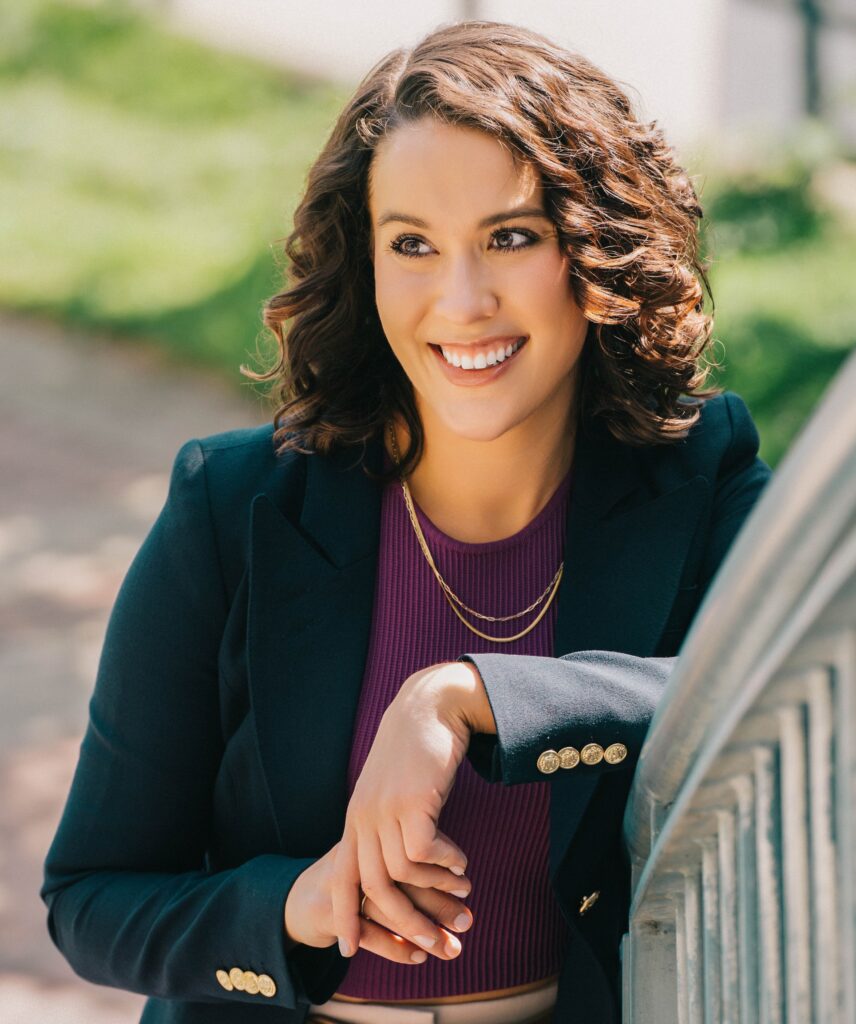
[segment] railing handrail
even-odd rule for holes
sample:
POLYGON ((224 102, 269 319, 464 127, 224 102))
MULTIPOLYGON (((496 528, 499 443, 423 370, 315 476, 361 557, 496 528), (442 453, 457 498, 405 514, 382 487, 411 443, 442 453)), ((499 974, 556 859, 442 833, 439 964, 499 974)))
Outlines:
POLYGON ((642 750, 624 820, 625 839, 635 864, 641 864, 651 852, 661 811, 672 804, 688 776, 703 770, 698 758, 712 759, 717 751, 711 737, 739 719, 755 697, 758 686, 769 676, 769 661, 777 649, 776 639, 834 549, 856 506, 856 352, 836 376, 820 404, 768 484, 712 584, 686 638, 642 750))

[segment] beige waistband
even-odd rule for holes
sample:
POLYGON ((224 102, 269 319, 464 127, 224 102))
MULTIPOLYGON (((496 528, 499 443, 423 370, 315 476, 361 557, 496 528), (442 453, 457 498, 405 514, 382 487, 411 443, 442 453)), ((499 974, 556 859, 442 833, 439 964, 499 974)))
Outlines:
POLYGON ((515 986, 506 988, 452 996, 444 996, 429 998, 390 1000, 374 1000, 335 993, 331 998, 337 1001, 356 1003, 371 1003, 375 1004, 392 1003, 396 1005, 435 1005, 450 1004, 503 998, 535 990, 549 986, 558 979, 559 975, 555 974, 545 978, 515 986))
POLYGON ((334 997, 321 1005, 311 1005, 307 1022, 314 1024, 543 1024, 549 1019, 556 1002, 558 981, 539 982, 537 987, 526 986, 527 990, 500 997, 478 998, 452 1004, 426 1001, 376 1002, 355 1002, 334 997))

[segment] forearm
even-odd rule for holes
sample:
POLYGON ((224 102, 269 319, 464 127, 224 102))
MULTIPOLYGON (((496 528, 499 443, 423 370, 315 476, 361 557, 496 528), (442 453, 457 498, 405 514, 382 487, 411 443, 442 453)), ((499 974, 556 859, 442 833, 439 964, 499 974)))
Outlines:
POLYGON ((54 942, 79 976, 93 982, 161 998, 200 1001, 243 1001, 292 1008, 296 1005, 296 991, 286 959, 287 947, 283 916, 284 901, 296 877, 312 862, 272 854, 260 856, 236 868, 211 874, 200 870, 173 874, 113 870, 67 873, 54 868, 51 860, 42 894, 49 909, 48 926, 54 942), (236 968, 273 979, 275 994, 267 995, 225 989, 216 972, 236 968))
POLYGON ((463 655, 478 676, 491 706, 494 726, 489 735, 472 735, 467 755, 484 779, 512 784, 563 778, 567 772, 555 769, 556 757, 539 758, 546 752, 566 750, 566 761, 561 768, 576 769, 575 778, 593 771, 632 771, 654 711, 677 658, 644 658, 611 651, 580 651, 557 658, 495 653, 463 655))

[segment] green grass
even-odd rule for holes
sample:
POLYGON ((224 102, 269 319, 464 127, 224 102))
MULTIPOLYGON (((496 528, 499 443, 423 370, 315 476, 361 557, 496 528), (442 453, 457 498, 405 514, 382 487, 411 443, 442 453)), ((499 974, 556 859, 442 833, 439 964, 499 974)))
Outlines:
MULTIPOLYGON (((237 369, 242 362, 259 368, 255 355, 261 336, 261 305, 280 286, 279 252, 309 167, 346 97, 339 88, 298 79, 260 64, 174 37, 118 0, 80 6, 48 0, 17 0, 0 8, 0 231, 0 304, 161 347, 174 360, 217 368, 238 387, 250 387, 237 369)), ((792 158, 762 169, 710 180, 702 197, 711 226, 705 244, 714 256, 710 277, 716 302, 715 355, 725 365, 715 380, 744 396, 760 428, 763 457, 776 464, 856 340, 856 240, 812 196, 811 167, 792 158)))
POLYGON ((0 16, 0 229, 5 243, 0 252, 0 305, 45 314, 119 334, 146 335, 178 357, 221 366, 236 374, 236 365, 255 349, 261 302, 277 287, 276 242, 286 234, 308 165, 338 112, 343 96, 330 85, 297 81, 262 65, 171 36, 122 4, 110 3, 88 8, 31 0, 0 16))

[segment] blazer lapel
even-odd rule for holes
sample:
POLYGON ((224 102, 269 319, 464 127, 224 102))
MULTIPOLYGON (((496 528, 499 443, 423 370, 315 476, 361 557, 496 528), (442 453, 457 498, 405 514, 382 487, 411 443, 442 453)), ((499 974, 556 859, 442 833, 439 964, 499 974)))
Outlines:
MULTIPOLYGON (((692 538, 707 500, 708 481, 700 475, 685 481, 673 489, 658 494, 646 478, 644 452, 618 442, 602 425, 593 422, 578 438, 566 536, 565 569, 559 591, 554 643, 554 656, 585 650, 613 650, 644 657, 652 656, 675 597, 692 538)), ((594 790, 598 776, 594 774, 553 781, 551 804, 551 875, 555 875, 594 790)))
MULTIPOLYGON (((296 526, 265 493, 254 497, 252 508, 247 646, 249 686, 260 754, 283 852, 296 856, 321 856, 339 840, 347 802, 347 768, 371 625, 380 514, 380 490, 349 457, 342 453, 331 458, 308 457, 305 493, 299 522, 296 526)), ((379 445, 368 452, 369 465, 378 465, 379 445)))
POLYGON ((708 481, 700 474, 660 493, 646 477, 645 449, 636 451, 614 439, 603 426, 595 424, 589 432, 581 431, 575 455, 574 484, 569 506, 565 555, 566 570, 560 586, 554 648, 555 655, 586 649, 616 650, 644 657, 652 655, 673 602, 691 541, 707 499, 708 481))

